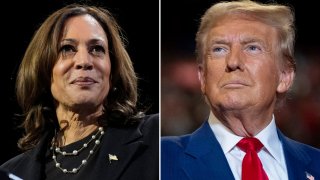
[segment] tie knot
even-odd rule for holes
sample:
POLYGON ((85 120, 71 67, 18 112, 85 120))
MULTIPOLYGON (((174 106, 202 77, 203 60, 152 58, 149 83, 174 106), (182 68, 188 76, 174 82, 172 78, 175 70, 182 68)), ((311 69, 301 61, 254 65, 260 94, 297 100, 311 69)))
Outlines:
POLYGON ((263 144, 256 138, 251 137, 248 137, 241 139, 237 144, 238 147, 242 150, 246 152, 250 151, 254 151, 256 152, 260 151, 263 146, 263 144))

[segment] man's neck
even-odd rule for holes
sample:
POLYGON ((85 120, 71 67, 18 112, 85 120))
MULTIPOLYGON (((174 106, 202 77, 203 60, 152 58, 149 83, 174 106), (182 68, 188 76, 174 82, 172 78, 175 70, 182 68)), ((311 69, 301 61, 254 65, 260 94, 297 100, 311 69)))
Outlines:
POLYGON ((222 124, 228 128, 235 134, 242 137, 249 137, 254 136, 260 132, 262 130, 270 123, 272 119, 273 111, 257 111, 245 110, 237 111, 233 110, 231 111, 212 111, 214 115, 222 124))

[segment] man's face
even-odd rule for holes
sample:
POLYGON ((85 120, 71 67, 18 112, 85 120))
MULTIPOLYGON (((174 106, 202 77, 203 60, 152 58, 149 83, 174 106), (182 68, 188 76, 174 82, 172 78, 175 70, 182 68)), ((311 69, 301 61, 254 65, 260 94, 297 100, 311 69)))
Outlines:
POLYGON ((207 42, 208 47, 204 65, 199 70, 199 75, 201 82, 201 87, 202 91, 206 96, 210 104, 212 109, 233 110, 243 110, 258 107, 272 111, 276 100, 276 92, 284 92, 288 90, 289 86, 282 81, 286 79, 280 68, 281 60, 277 50, 278 39, 276 29, 263 23, 233 16, 230 16, 220 21, 216 26, 210 30, 207 42))

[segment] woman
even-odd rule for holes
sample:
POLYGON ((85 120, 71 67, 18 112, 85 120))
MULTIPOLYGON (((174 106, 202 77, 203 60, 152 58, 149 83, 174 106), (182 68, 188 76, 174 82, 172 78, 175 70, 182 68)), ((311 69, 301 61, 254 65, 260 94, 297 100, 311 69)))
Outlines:
POLYGON ((45 20, 34 36, 26 52, 19 69, 16 84, 17 99, 24 112, 24 123, 25 135, 19 140, 18 144, 21 149, 27 151, 4 163, 1 167, 24 179, 61 179, 158 179, 158 115, 146 115, 136 109, 137 97, 137 78, 133 69, 132 63, 123 45, 120 29, 115 20, 107 10, 93 6, 77 5, 70 5, 55 12, 45 20))

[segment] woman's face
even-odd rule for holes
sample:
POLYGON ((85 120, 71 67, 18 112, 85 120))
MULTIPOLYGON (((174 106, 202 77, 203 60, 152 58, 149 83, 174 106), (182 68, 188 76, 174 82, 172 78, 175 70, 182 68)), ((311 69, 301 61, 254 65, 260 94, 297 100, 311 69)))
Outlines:
POLYGON ((82 15, 73 17, 67 20, 65 24, 60 42, 59 57, 53 68, 51 87, 52 95, 61 107, 73 110, 87 111, 96 110, 102 107, 103 101, 109 92, 110 86, 110 76, 111 66, 108 48, 108 40, 103 29, 97 21, 91 15, 82 15))

